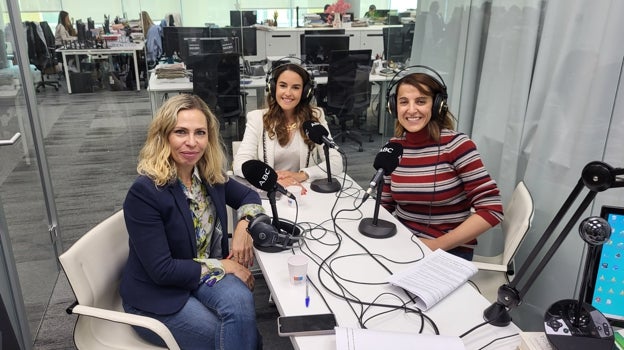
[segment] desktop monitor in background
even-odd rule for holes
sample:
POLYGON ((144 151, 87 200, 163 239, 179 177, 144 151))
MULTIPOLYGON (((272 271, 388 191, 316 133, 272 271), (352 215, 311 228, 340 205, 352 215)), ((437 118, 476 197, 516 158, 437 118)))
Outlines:
POLYGON ((197 56, 201 54, 208 53, 222 53, 223 51, 222 44, 220 39, 208 38, 184 38, 184 43, 180 47, 179 57, 185 62, 187 62, 187 59, 192 56, 197 56))
POLYGON ((304 34, 305 35, 344 35, 346 34, 346 30, 344 29, 305 29, 304 34))
POLYGON ((87 20, 87 26, 88 30, 93 30, 95 29, 95 25, 94 22, 91 17, 88 17, 87 20))
POLYGON ((77 20, 76 23, 77 39, 79 42, 83 42, 90 38, 88 37, 87 36, 86 25, 81 21, 83 20, 77 20))
POLYGON ((240 11, 230 10, 230 26, 235 27, 244 27, 251 26, 257 23, 257 16, 256 11, 240 11))
POLYGON ((244 56, 257 56, 256 27, 242 27, 244 28, 229 27, 225 28, 210 28, 210 36, 213 37, 229 38, 233 39, 236 45, 235 48, 235 52, 243 55, 244 56))
POLYGON ((210 36, 209 29, 204 27, 176 27, 168 26, 163 28, 163 49, 165 57, 173 57, 175 53, 180 54, 185 38, 209 38, 210 36))
POLYGON ((595 265, 589 281, 582 281, 588 284, 588 290, 584 300, 603 313, 613 327, 624 327, 624 207, 603 206, 601 209, 601 217, 608 221, 611 227, 611 235, 608 241, 600 246, 596 247, 594 256, 587 255, 587 259, 595 259, 595 265))
POLYGON ((330 52, 336 50, 349 50, 349 35, 304 35, 302 38, 301 57, 304 64, 311 65, 328 65, 330 52))

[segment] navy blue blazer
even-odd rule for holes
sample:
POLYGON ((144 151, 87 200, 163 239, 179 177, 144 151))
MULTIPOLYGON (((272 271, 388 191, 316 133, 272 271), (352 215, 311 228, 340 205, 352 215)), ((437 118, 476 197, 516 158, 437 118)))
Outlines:
MULTIPOLYGON (((141 310, 163 315, 178 312, 187 301, 192 290, 197 289, 201 271, 201 265, 193 260, 197 253, 195 232, 188 200, 178 182, 158 188, 148 176, 139 176, 130 188, 123 205, 125 221, 129 236, 129 253, 128 260, 122 274, 120 293, 123 301, 141 310)), ((221 243, 223 255, 229 253, 226 204, 235 209, 245 204, 255 203, 260 205, 261 201, 257 192, 234 180, 230 180, 223 184, 211 186, 204 182, 210 196, 216 208, 216 214, 222 225, 224 234, 221 243)))

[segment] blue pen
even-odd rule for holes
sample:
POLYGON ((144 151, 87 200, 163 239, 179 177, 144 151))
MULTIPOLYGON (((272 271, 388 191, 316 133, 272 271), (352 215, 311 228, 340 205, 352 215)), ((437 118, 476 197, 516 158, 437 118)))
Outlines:
POLYGON ((306 291, 305 304, 306 308, 309 307, 310 298, 309 295, 309 280, 307 276, 306 277, 306 291))

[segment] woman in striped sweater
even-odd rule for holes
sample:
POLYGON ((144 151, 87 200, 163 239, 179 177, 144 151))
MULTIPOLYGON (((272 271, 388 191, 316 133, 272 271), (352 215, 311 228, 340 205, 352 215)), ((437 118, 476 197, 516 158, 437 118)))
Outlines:
POLYGON ((396 94, 390 95, 388 100, 391 112, 396 117, 395 136, 390 140, 403 145, 403 155, 398 166, 391 175, 385 176, 381 201, 382 205, 391 212, 432 250, 442 249, 471 261, 474 247, 479 235, 501 222, 503 218, 503 209, 498 187, 486 170, 474 143, 464 134, 454 130, 454 117, 448 110, 446 103, 447 96, 444 82, 424 73, 413 73, 396 82, 396 94))

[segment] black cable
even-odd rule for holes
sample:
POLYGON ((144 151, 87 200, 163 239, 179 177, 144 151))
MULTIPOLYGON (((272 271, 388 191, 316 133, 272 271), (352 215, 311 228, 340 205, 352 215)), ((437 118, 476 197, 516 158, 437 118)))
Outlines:
POLYGON ((518 333, 514 333, 516 334, 513 334, 501 337, 494 339, 482 347, 477 350, 482 350, 484 349, 495 342, 498 341, 520 335, 518 333))

